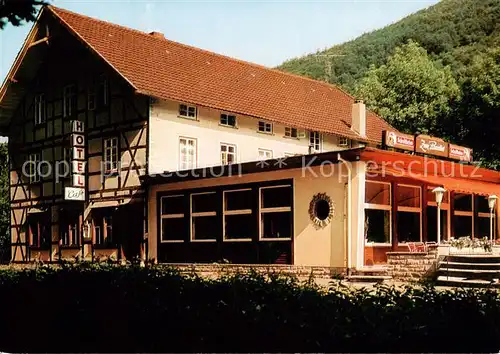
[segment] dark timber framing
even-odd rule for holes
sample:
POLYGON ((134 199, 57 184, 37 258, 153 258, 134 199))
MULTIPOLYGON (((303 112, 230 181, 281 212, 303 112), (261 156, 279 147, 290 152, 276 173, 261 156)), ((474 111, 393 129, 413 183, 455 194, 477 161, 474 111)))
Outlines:
MULTIPOLYGON (((118 210, 130 204, 140 205, 140 210, 144 208, 146 195, 139 179, 147 170, 149 103, 149 97, 135 94, 131 86, 69 31, 49 12, 44 12, 35 25, 34 35, 28 40, 39 45, 28 50, 22 65, 26 67, 33 66, 34 70, 32 76, 23 78, 21 73, 15 74, 19 82, 11 85, 22 85, 22 94, 12 116, 7 130, 9 138, 8 147, 11 168, 9 177, 11 214, 12 260, 19 262, 31 261, 37 258, 47 261, 59 261, 70 250, 78 251, 82 258, 92 258, 95 253, 95 244, 93 235, 84 238, 84 233, 93 230, 93 210, 103 203, 111 204, 118 210), (23 176, 22 167, 32 153, 39 153, 42 160, 47 161, 52 167, 64 157, 64 149, 70 147, 70 120, 79 120, 85 123, 86 183, 86 202, 64 202, 64 187, 72 185, 69 177, 59 179, 52 173, 36 183, 30 183, 29 178, 23 176), (51 241, 47 247, 34 249, 29 243, 29 232, 25 228, 31 211, 40 209, 50 214, 51 241), (100 169, 104 151, 101 144, 104 137, 113 135, 118 138, 118 159, 129 164, 121 165, 116 176, 102 178, 100 169), (79 239, 78 248, 62 246, 62 223, 59 216, 61 208, 72 208, 78 215, 79 239), (89 110, 89 88, 95 88, 97 77, 104 77, 107 101, 89 110), (63 88, 70 84, 75 86, 75 102, 71 116, 64 117, 63 88), (34 123, 34 94, 44 94, 45 119, 39 124, 34 123), (51 30, 50 41, 40 41, 42 35, 35 26, 48 26, 51 30), (39 60, 43 63, 37 67, 33 63, 39 60)), ((114 250, 118 258, 122 258, 125 251, 120 243, 114 250)), ((146 222, 141 217, 141 226, 146 222)), ((144 240, 144 229, 140 238, 144 240)))

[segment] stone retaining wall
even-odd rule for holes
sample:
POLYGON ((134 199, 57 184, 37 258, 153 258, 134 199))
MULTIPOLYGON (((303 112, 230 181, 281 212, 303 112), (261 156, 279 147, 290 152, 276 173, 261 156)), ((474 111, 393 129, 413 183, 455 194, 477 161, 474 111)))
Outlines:
POLYGON ((345 275, 345 268, 327 267, 304 266, 284 265, 257 265, 247 264, 243 265, 239 264, 215 264, 163 264, 166 266, 171 266, 176 268, 182 273, 189 273, 194 272, 200 275, 210 277, 216 277, 222 274, 246 273, 252 269, 261 274, 278 273, 293 275, 302 278, 308 278, 311 274, 318 279, 329 279, 341 275, 345 275))
POLYGON ((411 281, 415 281, 422 280, 426 278, 431 278, 437 269, 438 258, 438 254, 437 250, 432 250, 428 252, 411 253, 409 252, 387 252, 388 264, 388 275, 392 276, 394 280, 411 281))

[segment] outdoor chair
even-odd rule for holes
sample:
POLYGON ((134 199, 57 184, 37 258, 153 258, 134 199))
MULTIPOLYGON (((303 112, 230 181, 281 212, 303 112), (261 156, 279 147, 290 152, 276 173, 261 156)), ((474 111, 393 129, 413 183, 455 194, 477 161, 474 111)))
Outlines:
POLYGON ((423 242, 417 242, 415 243, 416 251, 417 252, 427 252, 427 247, 425 243, 423 242))
POLYGON ((407 244, 409 251, 409 252, 413 253, 416 252, 416 246, 414 242, 408 242, 407 244))

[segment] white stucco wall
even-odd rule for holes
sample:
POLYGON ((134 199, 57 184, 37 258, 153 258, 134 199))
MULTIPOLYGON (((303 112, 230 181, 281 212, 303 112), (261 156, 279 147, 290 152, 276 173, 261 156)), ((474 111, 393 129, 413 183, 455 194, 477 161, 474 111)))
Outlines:
MULTIPOLYGON (((285 153, 296 154, 308 154, 309 136, 308 131, 305 139, 285 138, 285 125, 274 124, 273 134, 260 133, 257 129, 259 119, 247 116, 237 115, 237 128, 223 126, 219 124, 221 111, 203 107, 197 107, 198 111, 196 120, 178 117, 179 102, 160 100, 151 104, 150 111, 150 130, 149 169, 150 173, 160 173, 166 171, 178 171, 179 157, 179 137, 193 138, 197 140, 197 167, 205 167, 221 165, 220 148, 221 142, 237 146, 237 162, 257 161, 259 148, 273 151, 273 158, 284 157, 285 153)), ((331 151, 345 149, 337 147, 337 137, 332 135, 323 135, 323 151, 331 151)))

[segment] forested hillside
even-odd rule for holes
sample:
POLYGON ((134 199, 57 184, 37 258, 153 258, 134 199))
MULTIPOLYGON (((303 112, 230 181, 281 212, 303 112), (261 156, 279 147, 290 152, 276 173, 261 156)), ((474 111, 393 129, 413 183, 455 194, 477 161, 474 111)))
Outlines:
POLYGON ((299 58, 292 59, 282 64, 279 69, 322 80, 329 75, 329 81, 340 85, 347 89, 353 89, 357 81, 362 78, 372 65, 379 66, 387 62, 388 57, 394 52, 395 48, 405 43, 410 39, 418 43, 427 50, 433 60, 441 60, 444 65, 450 65, 453 71, 457 76, 469 64, 475 54, 496 46, 500 46, 500 0, 443 0, 436 5, 416 13, 396 23, 370 33, 365 34, 352 41, 331 47, 330 49, 299 58), (316 54, 330 54, 331 75, 325 74, 326 56, 317 57, 316 54))
POLYGON ((338 84, 357 97, 365 99, 369 107, 402 131, 410 133, 426 133, 441 136, 452 142, 469 146, 475 149, 475 158, 488 167, 500 168, 500 146, 497 142, 500 130, 500 0, 443 0, 436 5, 416 13, 396 23, 379 30, 363 35, 352 41, 331 48, 325 51, 290 60, 282 64, 279 69, 338 84))

